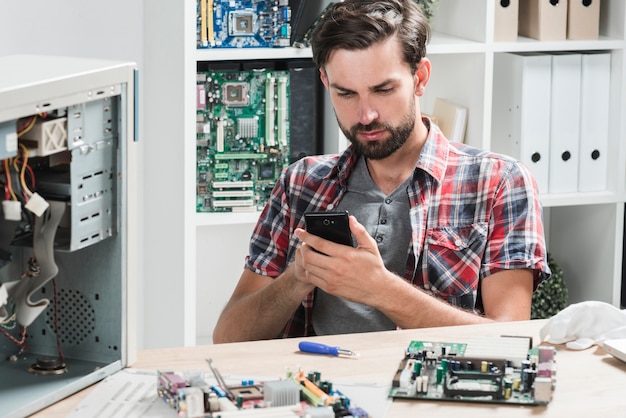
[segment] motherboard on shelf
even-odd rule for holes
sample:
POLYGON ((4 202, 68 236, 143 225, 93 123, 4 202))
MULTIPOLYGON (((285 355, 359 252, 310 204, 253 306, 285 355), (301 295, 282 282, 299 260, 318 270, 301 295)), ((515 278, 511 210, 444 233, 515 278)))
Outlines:
POLYGON ((256 211, 264 206, 281 171, 289 164, 289 72, 285 70, 267 70, 262 68, 249 70, 206 71, 197 73, 197 206, 197 212, 256 211))
POLYGON ((389 397, 401 399, 489 403, 524 405, 545 405, 550 402, 555 383, 555 349, 550 346, 541 346, 529 349, 526 359, 521 361, 502 358, 470 357, 466 356, 467 344, 420 341, 412 341, 407 349, 404 357, 400 362, 392 382, 389 397))
POLYGON ((288 0, 197 0, 197 48, 236 48, 271 47, 285 47, 290 46, 291 30, 291 11, 288 0))
POLYGON ((217 418, 238 417, 264 417, 281 418, 313 416, 319 418, 334 418, 338 417, 369 418, 369 414, 360 407, 352 405, 350 399, 333 386, 332 382, 321 379, 321 374, 317 372, 304 373, 301 369, 295 373, 288 371, 283 379, 260 382, 245 380, 239 384, 227 385, 218 370, 208 362, 218 384, 209 384, 201 372, 197 371, 180 374, 169 371, 158 371, 157 376, 157 394, 162 399, 183 418, 207 417, 217 418))

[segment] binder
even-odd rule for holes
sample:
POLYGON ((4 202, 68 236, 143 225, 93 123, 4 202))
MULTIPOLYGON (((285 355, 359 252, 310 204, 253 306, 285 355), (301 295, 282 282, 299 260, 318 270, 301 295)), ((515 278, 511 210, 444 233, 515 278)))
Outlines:
POLYGON ((604 191, 607 187, 608 153, 609 131, 610 80, 611 66, 611 54, 607 52, 582 54, 581 79, 580 153, 578 191, 583 192, 604 191))
POLYGON ((448 140, 452 142, 464 142, 467 120, 467 108, 446 99, 437 97, 435 101, 432 114, 441 130, 448 140))
POLYGON ((531 38, 539 40, 565 40, 567 33, 567 18, 568 0, 522 0, 519 5, 519 34, 531 38))
POLYGON ((578 192, 578 175, 580 131, 581 65, 581 53, 552 53, 552 60, 551 101, 549 183, 548 193, 557 193, 578 192))
POLYGON ((551 65, 551 55, 536 53, 497 53, 494 57, 492 137, 492 150, 517 158, 528 167, 534 176, 540 193, 548 192, 549 172, 549 164, 551 65))
POLYGON ((567 39, 574 40, 593 40, 598 39, 599 35, 600 7, 600 0, 569 0, 567 23, 567 39))
POLYGON ((512 42, 517 40, 519 12, 519 0, 494 0, 495 4, 494 27, 494 41, 499 42, 505 41, 512 42))

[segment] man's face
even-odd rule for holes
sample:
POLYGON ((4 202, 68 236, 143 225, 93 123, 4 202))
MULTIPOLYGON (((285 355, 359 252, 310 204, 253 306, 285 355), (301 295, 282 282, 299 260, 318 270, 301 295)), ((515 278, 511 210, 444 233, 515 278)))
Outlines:
POLYGON ((399 44, 392 38, 367 49, 354 51, 338 50, 332 53, 322 73, 322 80, 329 91, 339 126, 344 134, 360 154, 370 159, 383 159, 391 155, 405 144, 414 132, 418 102, 416 98, 416 79, 411 73, 409 65, 403 61, 399 44))

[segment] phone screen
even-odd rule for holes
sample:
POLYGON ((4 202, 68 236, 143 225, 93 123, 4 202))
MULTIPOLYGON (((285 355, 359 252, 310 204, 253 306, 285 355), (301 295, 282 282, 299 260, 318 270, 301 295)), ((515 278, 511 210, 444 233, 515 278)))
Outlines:
POLYGON ((344 245, 353 246, 352 236, 349 226, 349 215, 347 211, 331 211, 327 212, 305 212, 306 230, 310 233, 331 241, 344 245))

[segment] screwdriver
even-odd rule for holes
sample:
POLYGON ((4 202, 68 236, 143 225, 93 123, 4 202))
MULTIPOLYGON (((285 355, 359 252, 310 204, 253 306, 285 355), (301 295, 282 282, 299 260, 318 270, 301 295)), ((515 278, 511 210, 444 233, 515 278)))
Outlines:
POLYGON ((336 346, 330 346, 325 344, 306 341, 299 342, 299 347, 300 351, 310 353, 337 356, 343 355, 344 356, 358 357, 358 354, 350 350, 340 348, 336 346))

